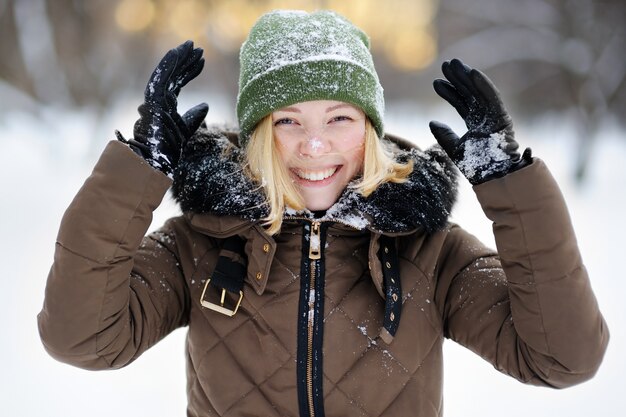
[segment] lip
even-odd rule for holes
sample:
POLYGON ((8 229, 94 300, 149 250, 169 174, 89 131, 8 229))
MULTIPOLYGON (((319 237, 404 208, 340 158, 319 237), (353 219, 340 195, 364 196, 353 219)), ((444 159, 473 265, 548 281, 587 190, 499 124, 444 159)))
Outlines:
MULTIPOLYGON (((331 176, 326 178, 322 180, 309 180, 302 178, 298 176, 294 169, 291 169, 291 173, 297 184, 307 187, 323 187, 330 184, 334 181, 338 174, 342 169, 344 165, 336 165, 336 170, 331 176)), ((327 168, 333 168, 332 166, 327 168)), ((324 170, 323 168, 319 170, 324 170)))

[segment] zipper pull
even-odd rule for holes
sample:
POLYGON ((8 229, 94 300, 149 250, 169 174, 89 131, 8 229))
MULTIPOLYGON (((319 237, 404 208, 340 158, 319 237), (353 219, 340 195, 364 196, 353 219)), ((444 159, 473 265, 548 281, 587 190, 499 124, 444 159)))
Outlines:
POLYGON ((314 221, 312 224, 309 242, 310 247, 309 248, 309 259, 314 260, 320 259, 321 255, 321 251, 320 222, 314 221))

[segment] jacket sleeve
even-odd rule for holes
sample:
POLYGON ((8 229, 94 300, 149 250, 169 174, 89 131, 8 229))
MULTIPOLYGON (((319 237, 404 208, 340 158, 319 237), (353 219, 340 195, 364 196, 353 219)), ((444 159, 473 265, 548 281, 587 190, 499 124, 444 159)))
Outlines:
POLYGON ((560 190, 543 162, 536 158, 532 164, 507 176, 478 185, 474 189, 485 213, 492 222, 498 254, 486 248, 475 238, 456 226, 449 231, 442 253, 440 278, 445 284, 444 330, 447 336, 468 347, 489 361, 498 369, 526 383, 561 388, 585 381, 593 376, 601 363, 609 338, 608 328, 600 312, 581 258, 567 209, 560 190))
POLYGON ((92 173, 79 191, 63 216, 56 244, 54 259, 47 282, 43 308, 38 317, 39 332, 46 350, 58 360, 87 369, 102 369, 119 368, 131 362, 147 349, 175 328, 186 324, 188 297, 176 251, 175 234, 166 227, 160 231, 144 238, 152 219, 152 212, 160 203, 171 182, 166 176, 151 167, 120 142, 111 141, 103 152, 92 173))

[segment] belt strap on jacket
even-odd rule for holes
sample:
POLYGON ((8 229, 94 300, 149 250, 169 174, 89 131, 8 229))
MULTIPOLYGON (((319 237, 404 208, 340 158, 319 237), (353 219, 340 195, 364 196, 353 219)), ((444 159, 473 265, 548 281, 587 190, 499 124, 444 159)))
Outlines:
POLYGON ((386 331, 381 331, 381 337, 388 345, 393 340, 400 322, 402 306, 402 295, 401 282, 399 272, 399 262, 394 238, 383 235, 380 238, 380 248, 378 254, 382 266, 385 297, 385 308, 383 324, 383 329, 386 331))
POLYGON ((221 248, 215 270, 207 281, 203 290, 200 301, 201 305, 205 307, 229 316, 234 316, 243 298, 243 287, 245 278, 247 271, 247 260, 244 249, 245 241, 240 237, 235 235, 225 239, 221 248), (234 294, 234 301, 233 296, 229 297, 230 307, 226 306, 226 292, 234 294), (215 296, 215 289, 219 293, 221 290, 221 295, 215 296), (215 301, 210 301, 209 297, 211 300, 219 298, 219 302, 215 301))

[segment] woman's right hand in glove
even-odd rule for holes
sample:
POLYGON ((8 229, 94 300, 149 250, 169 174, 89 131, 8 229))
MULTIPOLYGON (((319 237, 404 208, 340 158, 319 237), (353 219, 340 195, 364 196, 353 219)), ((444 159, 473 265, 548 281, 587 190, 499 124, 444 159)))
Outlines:
POLYGON ((195 132, 200 126, 208 112, 208 105, 204 102, 192 108, 181 116, 177 109, 177 99, 181 88, 194 78, 203 70, 204 62, 202 55, 203 51, 200 47, 194 49, 192 40, 186 42, 171 50, 164 56, 152 74, 144 92, 144 102, 139 106, 138 111, 140 115, 134 126, 134 138, 127 140, 116 130, 117 139, 127 144, 153 167, 171 177, 178 163, 183 145, 195 132))

